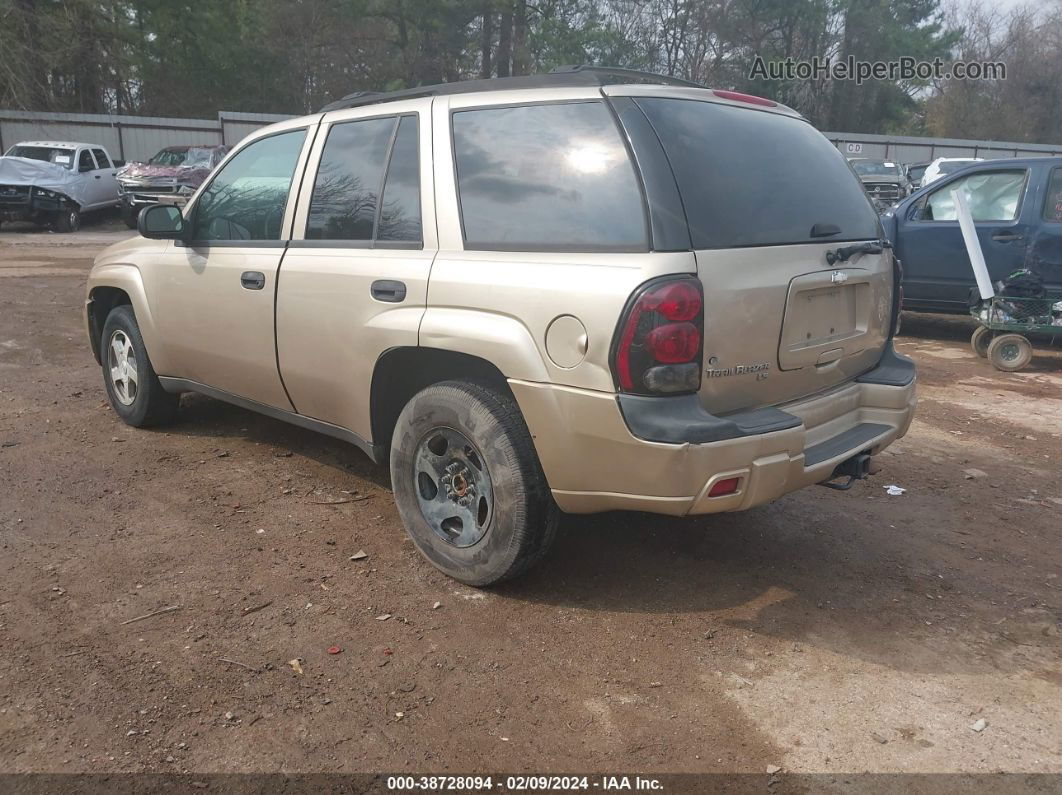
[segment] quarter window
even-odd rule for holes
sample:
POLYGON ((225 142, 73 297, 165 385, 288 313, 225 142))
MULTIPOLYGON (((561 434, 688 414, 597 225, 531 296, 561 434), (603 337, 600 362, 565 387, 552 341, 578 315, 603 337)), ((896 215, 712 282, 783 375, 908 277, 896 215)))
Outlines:
POLYGON ((955 190, 963 191, 974 222, 1001 222, 1016 220, 1027 172, 1021 171, 997 171, 973 173, 942 186, 927 197, 921 220, 930 221, 957 221, 957 208, 951 194, 955 190))
POLYGON ((305 137, 305 129, 301 129, 262 138, 248 145, 235 155, 215 177, 201 197, 195 211, 195 239, 205 241, 243 240, 248 241, 277 240, 281 238, 284 212, 295 168, 305 137))
POLYGON ((1048 185, 1043 212, 1043 217, 1045 221, 1058 223, 1062 221, 1062 168, 1056 168, 1052 170, 1048 185))
POLYGON ((479 109, 453 113, 453 136, 465 247, 472 249, 565 249, 644 250, 648 247, 645 214, 639 183, 611 113, 601 101, 479 109))

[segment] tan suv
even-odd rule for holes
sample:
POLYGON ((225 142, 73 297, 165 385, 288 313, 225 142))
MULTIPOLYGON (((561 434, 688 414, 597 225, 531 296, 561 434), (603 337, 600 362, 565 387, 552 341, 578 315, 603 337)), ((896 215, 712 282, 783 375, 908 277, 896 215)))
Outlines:
POLYGON ((259 130, 235 148, 181 211, 157 204, 139 214, 140 237, 114 245, 98 257, 88 283, 87 326, 111 404, 122 420, 137 427, 173 420, 181 392, 198 392, 349 441, 389 468, 399 514, 418 548, 436 567, 463 582, 481 586, 518 575, 546 555, 560 515, 622 509, 681 515, 743 510, 814 483, 844 486, 867 474, 867 459, 907 431, 915 405, 915 367, 891 345, 899 310, 898 269, 871 205, 842 155, 798 113, 765 99, 614 71, 576 68, 544 76, 465 82, 378 95, 353 95, 314 114, 259 130))

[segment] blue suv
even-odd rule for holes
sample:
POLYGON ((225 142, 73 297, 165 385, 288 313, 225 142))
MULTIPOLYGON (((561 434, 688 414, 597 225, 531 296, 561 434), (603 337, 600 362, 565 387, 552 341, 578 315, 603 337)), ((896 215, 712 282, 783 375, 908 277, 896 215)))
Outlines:
POLYGON ((904 309, 948 313, 965 313, 975 280, 960 230, 951 191, 958 189, 965 191, 992 281, 1000 280, 1019 268, 1027 267, 1040 275, 1049 294, 1062 294, 1062 157, 983 161, 964 168, 912 194, 880 218, 903 266, 904 309))

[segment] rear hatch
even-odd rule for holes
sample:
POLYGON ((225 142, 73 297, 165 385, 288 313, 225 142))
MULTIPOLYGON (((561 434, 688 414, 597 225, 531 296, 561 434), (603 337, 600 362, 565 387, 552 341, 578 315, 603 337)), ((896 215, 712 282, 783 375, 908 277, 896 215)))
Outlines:
POLYGON ((890 252, 854 254, 847 260, 828 264, 827 252, 880 239, 879 219, 842 155, 807 122, 796 116, 732 104, 655 97, 637 99, 663 144, 681 193, 704 293, 704 375, 700 392, 704 408, 716 414, 776 405, 827 390, 872 368, 879 359, 890 330, 894 268, 890 252))

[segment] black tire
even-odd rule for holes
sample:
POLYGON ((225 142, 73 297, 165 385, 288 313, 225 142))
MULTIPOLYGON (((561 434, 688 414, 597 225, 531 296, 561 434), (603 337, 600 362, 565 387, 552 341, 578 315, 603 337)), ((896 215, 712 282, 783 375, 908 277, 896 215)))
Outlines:
POLYGON ((1008 333, 995 337, 988 346, 987 353, 988 358, 996 369, 1006 372, 1013 372, 1021 370, 1029 364, 1033 356, 1033 349, 1030 341, 1020 334, 1014 333, 1008 333))
POLYGON ((58 213, 55 219, 54 226, 56 231, 64 233, 76 232, 81 227, 81 215, 79 210, 75 208, 66 208, 58 213))
POLYGON ((970 344, 973 351, 980 357, 987 357, 988 353, 988 349, 993 337, 992 331, 988 328, 984 326, 980 326, 971 334, 970 344))
POLYGON ((100 341, 100 350, 103 376, 109 402, 119 418, 128 425, 135 427, 148 427, 172 422, 176 417, 179 405, 179 396, 164 390, 152 366, 131 306, 122 304, 111 311, 105 322, 100 341), (127 340, 133 354, 136 375, 135 390, 123 395, 119 393, 120 388, 111 376, 111 368, 115 363, 111 350, 115 342, 123 343, 127 340))
MULTIPOLYGON (((403 524, 420 552, 435 566, 454 579, 471 586, 485 586, 518 577, 544 558, 555 539, 560 513, 552 497, 524 420, 512 397, 477 383, 450 381, 433 385, 416 394, 401 411, 392 439, 390 466, 395 499, 403 524), (483 535, 469 545, 459 546, 429 522, 421 505, 424 498, 416 456, 433 438, 434 431, 456 432, 473 444, 472 461, 481 460, 491 498, 488 517, 478 530, 483 535)), ((457 500, 453 493, 438 495, 447 508, 446 499, 457 500)))
POLYGON ((137 223, 138 213, 133 206, 123 203, 121 206, 120 211, 121 217, 126 226, 130 229, 136 229, 138 225, 137 223))

